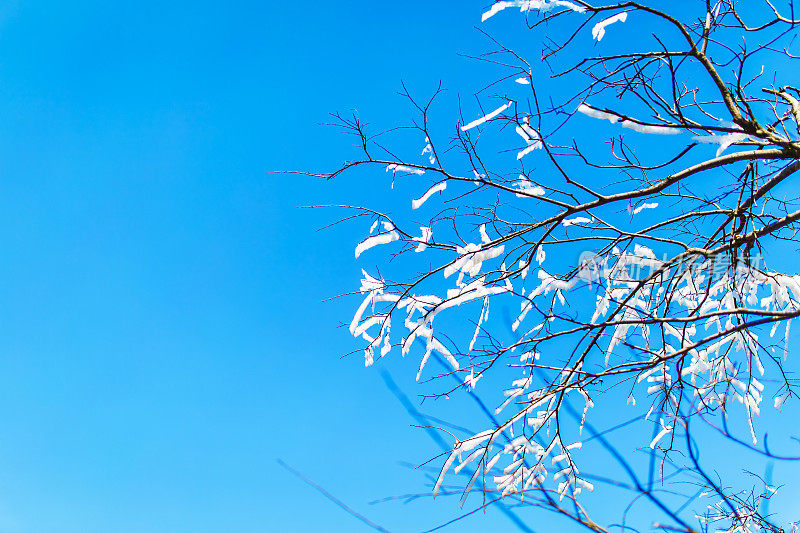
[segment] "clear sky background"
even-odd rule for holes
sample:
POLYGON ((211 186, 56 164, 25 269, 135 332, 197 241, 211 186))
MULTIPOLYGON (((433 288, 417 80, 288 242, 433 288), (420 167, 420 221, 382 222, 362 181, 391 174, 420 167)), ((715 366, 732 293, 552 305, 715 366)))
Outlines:
MULTIPOLYGON (((369 531, 364 526, 276 464, 285 460, 360 512, 392 531, 414 531, 437 525, 457 513, 456 501, 367 504, 373 499, 427 491, 424 476, 397 463, 427 460, 437 449, 384 384, 378 368, 364 369, 362 355, 339 358, 358 346, 339 324, 353 316, 354 300, 321 301, 357 287, 360 274, 352 249, 365 230, 362 224, 315 231, 340 216, 337 212, 297 209, 309 204, 387 202, 388 180, 383 170, 355 173, 331 183, 304 176, 268 173, 279 169, 328 170, 352 154, 350 140, 318 125, 331 112, 357 108, 368 123, 407 117, 408 106, 396 94, 402 80, 423 96, 438 82, 469 95, 476 87, 473 65, 456 54, 483 48, 475 26, 488 2, 260 2, 250 1, 30 2, 10 0, 0 6, 0 422, 0 532, 164 532, 369 531)), ((412 397, 416 359, 384 362, 400 386, 412 397)), ((505 522, 493 511, 466 518, 457 531, 482 531, 505 522)), ((548 523, 537 520, 536 531, 548 531, 548 523)), ((518 13, 503 17, 521 26, 518 13)))
MULTIPOLYGON (((409 430, 410 419, 374 369, 364 369, 362 357, 338 358, 357 346, 338 324, 353 315, 353 301, 319 302, 356 287, 361 273, 352 260, 352 247, 365 228, 351 227, 315 233, 338 214, 296 209, 304 204, 369 200, 353 177, 329 185, 308 177, 268 174, 273 169, 329 169, 345 157, 350 141, 318 126, 330 112, 355 108, 378 119, 408 110, 395 94, 402 79, 429 92, 440 78, 456 85, 465 74, 455 53, 465 51, 483 4, 452 6, 443 3, 192 1, 157 2, 39 1, 11 0, 0 5, 0 433, 0 532, 356 531, 363 526, 278 466, 275 458, 284 459, 360 511, 392 530, 419 530, 455 513, 455 501, 439 511, 426 503, 366 505, 369 500, 407 492, 425 492, 424 477, 395 463, 425 460, 436 449, 423 433, 409 430)), ((378 172, 374 178, 386 192, 386 176, 378 172)), ((481 517, 464 523, 477 528, 481 517)))

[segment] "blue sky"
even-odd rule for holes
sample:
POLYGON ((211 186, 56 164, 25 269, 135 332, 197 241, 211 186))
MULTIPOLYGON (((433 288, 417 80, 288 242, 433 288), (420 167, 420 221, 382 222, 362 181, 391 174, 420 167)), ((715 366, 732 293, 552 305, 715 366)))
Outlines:
MULTIPOLYGON (((357 346, 339 324, 353 316, 353 300, 324 300, 357 287, 360 272, 351 251, 365 229, 358 224, 317 232, 340 214, 297 207, 319 203, 393 204, 383 171, 355 173, 332 182, 269 172, 283 169, 328 170, 350 155, 350 140, 320 126, 330 112, 356 108, 369 123, 407 116, 408 106, 396 95, 402 79, 418 94, 429 94, 438 80, 466 95, 480 86, 474 65, 456 55, 483 48, 475 30, 485 3, 339 2, 28 2, 12 0, 0 6, 0 332, 0 532, 367 531, 359 523, 277 465, 280 457, 359 511, 393 531, 419 530, 439 524, 456 513, 456 502, 368 505, 369 500, 426 490, 424 476, 397 463, 425 461, 437 450, 383 383, 378 368, 364 369, 361 356, 340 358, 357 346)), ((415 361, 396 358, 381 363, 412 398, 415 361)), ((504 520, 493 511, 466 519, 458 531, 481 531, 504 520)), ((492 24, 499 30, 521 22, 511 15, 492 24)))
POLYGON ((171 531, 355 531, 360 524, 276 465, 279 456, 388 528, 418 529, 452 513, 420 502, 411 515, 401 504, 366 505, 370 499, 424 490, 423 479, 395 462, 427 459, 433 448, 425 435, 409 430, 410 420, 374 370, 364 370, 361 358, 339 359, 355 345, 337 325, 352 313, 352 302, 319 303, 357 285, 359 273, 351 255, 361 227, 316 233, 335 214, 296 209, 300 205, 367 197, 352 179, 327 184, 308 177, 268 174, 271 170, 331 168, 351 142, 317 125, 331 112, 356 107, 379 118, 407 110, 395 93, 402 79, 419 86, 466 75, 455 58, 480 15, 480 7, 453 9, 420 1, 397 4, 308 2, 28 2, 11 0, 0 7, 0 296, 0 528, 11 532, 171 531))

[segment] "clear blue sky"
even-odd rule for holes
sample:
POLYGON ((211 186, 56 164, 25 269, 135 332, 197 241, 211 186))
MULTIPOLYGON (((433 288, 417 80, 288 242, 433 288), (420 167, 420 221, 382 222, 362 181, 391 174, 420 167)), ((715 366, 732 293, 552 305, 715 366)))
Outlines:
MULTIPOLYGON (((469 63, 455 55, 483 47, 474 29, 486 2, 260 2, 250 1, 30 2, 10 0, 0 6, 0 430, 0 532, 168 532, 369 531, 275 463, 281 457, 365 515, 393 531, 412 531, 436 525, 457 512, 455 501, 367 504, 373 499, 426 490, 424 477, 396 463, 424 461, 437 450, 382 382, 378 368, 364 369, 362 357, 339 358, 357 346, 338 324, 353 315, 353 300, 320 301, 356 288, 360 274, 351 250, 365 228, 357 225, 315 232, 338 214, 296 208, 315 203, 366 203, 387 192, 388 180, 382 171, 354 174, 329 184, 303 176, 268 174, 277 169, 328 170, 349 155, 349 140, 317 125, 331 112, 356 107, 369 123, 407 115, 407 106, 395 94, 403 79, 419 94, 428 94, 439 79, 467 95, 477 86, 469 63)), ((415 360, 386 361, 395 378, 412 397, 415 360)), ((505 520, 492 512, 467 518, 457 531, 482 531, 505 520)), ((549 529, 537 519, 537 532, 549 529)))
POLYGON ((438 78, 457 82, 465 74, 456 56, 480 16, 482 4, 457 8, 425 2, 176 2, 9 1, 0 6, 0 462, 0 532, 358 531, 361 525, 276 465, 279 456, 391 530, 416 530, 454 513, 455 502, 438 511, 427 504, 367 506, 369 499, 425 489, 423 477, 395 464, 398 460, 422 461, 435 449, 423 434, 409 430, 410 420, 374 370, 364 370, 361 358, 338 359, 356 345, 337 325, 352 315, 352 301, 321 304, 320 300, 352 289, 360 278, 351 250, 363 227, 316 233, 335 214, 296 209, 298 205, 359 198, 352 179, 328 185, 310 178, 269 174, 272 169, 328 169, 340 160, 349 141, 317 126, 329 112, 355 107, 377 118, 407 110, 395 93, 402 78, 428 91, 438 78))

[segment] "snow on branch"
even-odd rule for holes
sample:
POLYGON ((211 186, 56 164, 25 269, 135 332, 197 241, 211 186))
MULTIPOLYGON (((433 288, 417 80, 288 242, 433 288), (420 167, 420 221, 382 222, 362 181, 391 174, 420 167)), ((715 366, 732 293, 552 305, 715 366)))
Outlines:
POLYGON ((533 10, 547 11, 556 7, 561 7, 582 13, 586 9, 577 4, 566 0, 514 0, 510 1, 499 1, 494 3, 491 8, 482 15, 482 23, 499 12, 510 7, 519 7, 521 12, 525 12, 533 10))
POLYGON ((355 249, 355 258, 357 258, 365 251, 376 246, 393 242, 399 240, 400 236, 398 232, 394 229, 394 225, 389 222, 384 221, 383 224, 385 232, 367 238, 358 244, 355 249))
MULTIPOLYGON (((790 325, 800 314, 800 275, 787 271, 800 230, 800 213, 787 185, 800 169, 796 116, 800 91, 786 84, 762 91, 759 84, 776 82, 792 68, 777 69, 767 81, 727 67, 745 59, 738 46, 724 45, 729 36, 759 36, 729 1, 707 5, 705 20, 631 4, 596 5, 588 1, 496 1, 483 15, 483 21, 508 8, 544 13, 526 22, 547 36, 543 56, 533 61, 495 41, 496 49, 482 58, 505 71, 483 89, 511 81, 528 86, 526 100, 501 100, 502 105, 464 125, 454 116, 447 163, 434 157, 433 124, 427 105, 415 105, 410 128, 423 132, 429 167, 373 158, 373 153, 400 153, 382 136, 380 146, 356 123, 346 123, 363 139, 363 159, 342 167, 386 165, 386 170, 440 175, 421 196, 401 205, 413 232, 400 231, 382 215, 355 249, 356 258, 369 248, 400 241, 391 257, 380 255, 380 276, 363 271, 357 309, 347 330, 363 344, 365 365, 396 352, 412 359, 424 395, 450 398, 479 393, 490 421, 470 434, 448 428, 454 446, 441 457, 433 494, 452 493, 447 477, 464 475, 463 498, 479 489, 482 496, 552 506, 594 529, 580 493, 595 489, 589 480, 606 474, 584 455, 589 448, 616 451, 613 435, 600 425, 627 428, 623 443, 646 451, 653 466, 642 474, 625 453, 612 454, 633 479, 613 480, 652 502, 664 491, 709 481, 695 453, 705 433, 717 433, 768 461, 778 455, 766 446, 764 409, 792 411, 799 391, 791 378, 790 325), (615 41, 613 55, 597 55, 574 37, 592 19, 592 39, 602 41, 609 29, 633 36, 615 41), (669 140, 632 135, 598 139, 599 123, 571 117, 572 111, 644 134, 673 136, 669 140), (647 20, 656 45, 621 24, 633 13, 647 20), (615 97, 619 109, 640 109, 648 122, 585 102, 615 97), (446 189, 449 201, 423 221, 420 206, 446 189), (480 135, 460 135, 493 120, 501 127, 482 130, 480 135), (554 74, 551 84, 540 83, 538 75, 554 74)), ((741 501, 746 490, 711 487, 735 516, 740 506, 757 515, 759 505, 741 501)), ((677 531, 703 530, 683 519, 697 509, 688 507, 668 516, 677 531)), ((788 62, 786 37, 758 52, 788 62)), ((791 19, 774 7, 775 19, 762 28, 791 30, 791 19)), ((668 498, 658 513, 672 505, 668 498)))
POLYGON ((447 186, 447 181, 442 181, 429 188, 419 199, 412 200, 412 209, 417 209, 423 205, 433 194, 444 191, 447 186))
POLYGON ((619 22, 626 22, 628 13, 626 12, 622 12, 610 17, 605 19, 601 21, 594 25, 592 29, 592 37, 598 41, 601 41, 605 35, 606 31, 606 27, 614 23, 619 22))
POLYGON ((503 112, 511 106, 513 102, 507 100, 507 103, 499 107, 493 111, 461 127, 461 131, 466 131, 482 124, 488 121, 497 116, 503 112))
POLYGON ((599 110, 582 102, 577 109, 578 112, 591 117, 619 124, 625 128, 631 129, 640 133, 666 135, 676 135, 681 133, 681 129, 657 125, 651 125, 642 123, 608 111, 599 110))

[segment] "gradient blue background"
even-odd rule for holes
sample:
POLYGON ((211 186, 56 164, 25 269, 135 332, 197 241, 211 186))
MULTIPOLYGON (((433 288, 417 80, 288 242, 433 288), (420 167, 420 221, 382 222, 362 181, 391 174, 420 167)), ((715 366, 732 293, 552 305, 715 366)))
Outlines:
POLYGON ((435 449, 424 434, 408 430, 411 421, 374 370, 364 370, 362 357, 338 358, 356 346, 338 324, 352 315, 353 301, 319 302, 356 287, 360 276, 351 254, 362 227, 315 233, 338 214, 296 209, 298 205, 368 198, 351 178, 332 184, 301 176, 267 174, 270 170, 331 168, 341 160, 351 141, 318 126, 330 112, 355 107, 377 118, 408 111, 396 93, 402 78, 429 91, 439 78, 457 82, 461 74, 456 56, 483 6, 453 8, 429 3, 197 1, 153 2, 9 2, 0 6, 0 426, 0 532, 165 531, 356 531, 363 526, 275 464, 278 456, 307 474, 339 497, 392 530, 419 529, 453 513, 456 502, 439 511, 422 502, 411 511, 399 504, 366 505, 371 499, 425 489, 423 477, 395 464, 399 460, 423 460, 435 449))
MULTIPOLYGON (((316 232, 340 213, 297 209, 301 204, 374 202, 389 189, 383 171, 355 173, 331 183, 303 176, 267 173, 277 169, 330 170, 350 153, 351 140, 319 126, 329 112, 357 107, 367 122, 407 116, 408 106, 395 93, 404 79, 418 94, 429 94, 439 79, 468 94, 475 88, 474 69, 456 53, 482 50, 483 43, 473 29, 488 1, 454 5, 446 2, 153 2, 27 2, 11 0, 0 6, 0 527, 1 532, 356 531, 369 530, 276 464, 280 457, 392 532, 418 530, 438 524, 457 513, 456 502, 368 505, 369 500, 410 492, 426 492, 424 477, 395 462, 427 460, 436 449, 382 382, 377 369, 364 369, 362 356, 339 358, 357 346, 338 324, 352 316, 354 300, 320 301, 356 288, 360 274, 351 253, 364 228, 357 224, 316 232)), ((505 522, 492 511, 465 519, 457 531, 482 531, 505 522)), ((385 362, 410 396, 416 360, 385 362)), ((550 530, 540 515, 535 529, 550 530)))

